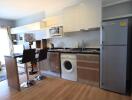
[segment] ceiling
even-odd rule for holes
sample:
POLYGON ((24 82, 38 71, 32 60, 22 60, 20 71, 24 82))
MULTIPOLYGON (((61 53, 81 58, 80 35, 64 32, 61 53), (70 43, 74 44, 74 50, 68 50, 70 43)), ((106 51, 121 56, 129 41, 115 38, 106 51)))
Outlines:
POLYGON ((12 19, 14 20, 22 18, 28 16, 42 12, 52 12, 54 11, 63 9, 63 8, 74 4, 79 2, 81 0, 0 0, 0 18, 8 19, 12 19))
MULTIPOLYGON (((0 0, 0 18, 9 19, 16 20, 24 17, 33 15, 39 13, 43 12, 44 13, 51 13, 62 9, 66 7, 77 3, 81 1, 82 0, 0 0)), ((101 0, 103 1, 103 5, 114 2, 121 1, 127 1, 125 0, 101 0)))

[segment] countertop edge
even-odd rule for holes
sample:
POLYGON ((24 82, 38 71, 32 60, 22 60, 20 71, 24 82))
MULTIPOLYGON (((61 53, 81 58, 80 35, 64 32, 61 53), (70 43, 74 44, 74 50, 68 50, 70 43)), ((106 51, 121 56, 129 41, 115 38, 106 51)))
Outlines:
POLYGON ((95 53, 93 52, 89 53, 91 52, 80 52, 68 51, 54 51, 51 50, 47 52, 56 52, 63 53, 67 53, 80 54, 96 54, 100 55, 100 53, 96 53, 95 51, 95 53))

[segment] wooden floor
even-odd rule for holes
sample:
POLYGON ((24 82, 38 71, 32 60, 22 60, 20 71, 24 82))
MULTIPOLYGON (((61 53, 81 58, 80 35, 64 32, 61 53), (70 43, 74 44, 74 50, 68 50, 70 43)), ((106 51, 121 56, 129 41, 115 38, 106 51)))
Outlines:
POLYGON ((106 91, 101 89, 84 84, 79 83, 75 82, 67 81, 67 80, 51 78, 48 78, 42 81, 38 82, 37 83, 35 86, 25 89, 20 92, 14 91, 16 90, 11 89, 7 86, 7 82, 5 81, 1 82, 0 85, 0 100, 130 100, 130 97, 118 94, 111 92, 106 91))

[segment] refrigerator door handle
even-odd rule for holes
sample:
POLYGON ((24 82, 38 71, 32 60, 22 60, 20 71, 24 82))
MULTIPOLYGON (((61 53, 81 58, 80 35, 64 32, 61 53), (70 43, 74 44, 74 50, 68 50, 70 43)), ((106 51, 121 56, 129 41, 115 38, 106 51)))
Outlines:
POLYGON ((101 45, 103 48, 104 44, 104 41, 101 41, 101 45))
POLYGON ((104 29, 104 26, 102 24, 102 29, 104 29))
POLYGON ((102 46, 104 43, 104 41, 102 41, 102 46))

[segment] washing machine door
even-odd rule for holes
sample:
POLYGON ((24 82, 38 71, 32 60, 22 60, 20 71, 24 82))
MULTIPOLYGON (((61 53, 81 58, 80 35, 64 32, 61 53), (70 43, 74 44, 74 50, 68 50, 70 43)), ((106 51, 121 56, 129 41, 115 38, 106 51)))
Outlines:
POLYGON ((73 67, 71 62, 67 60, 67 61, 64 62, 64 67, 66 72, 72 72, 73 71, 73 67))

